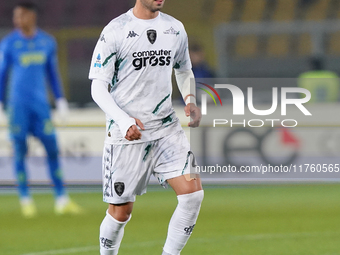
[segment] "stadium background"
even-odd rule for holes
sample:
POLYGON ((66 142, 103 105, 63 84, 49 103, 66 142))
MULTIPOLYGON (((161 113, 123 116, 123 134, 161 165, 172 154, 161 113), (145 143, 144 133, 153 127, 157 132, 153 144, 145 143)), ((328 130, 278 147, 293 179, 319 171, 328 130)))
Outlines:
MULTIPOLYGON (((40 8, 39 26, 54 35, 58 41, 60 69, 66 95, 71 107, 68 123, 63 123, 55 116, 58 132, 65 178, 73 197, 88 211, 84 216, 57 218, 52 213, 52 196, 46 188, 48 181, 43 159, 44 151, 34 139, 30 140, 29 167, 40 217, 31 221, 22 220, 15 192, 11 158, 12 153, 5 123, 0 123, 0 254, 41 254, 96 254, 97 230, 106 207, 101 201, 100 186, 101 156, 104 133, 104 115, 92 101, 90 94, 90 82, 87 78, 92 52, 101 30, 109 21, 133 6, 134 0, 60 0, 56 1, 36 0, 40 8)), ((340 74, 340 0, 167 0, 163 11, 184 22, 191 44, 198 43, 204 48, 206 62, 218 77, 253 78, 296 78, 303 72, 308 71, 310 58, 314 56, 323 57, 326 69, 340 74)), ((340 192, 338 178, 303 180, 295 178, 267 182, 262 180, 238 178, 227 181, 217 177, 212 180, 203 179, 206 189, 206 196, 198 226, 183 254, 305 254, 332 255, 339 254, 339 218, 340 206, 338 199, 340 192)), ((122 254, 158 254, 166 231, 166 224, 176 203, 172 191, 166 191, 151 185, 149 195, 139 198, 134 214, 136 220, 127 226, 126 245, 122 244, 122 254), (142 237, 138 234, 146 232, 142 237)), ((310 157, 322 155, 339 163, 340 118, 336 116, 325 125, 316 127, 309 123, 304 123, 304 129, 297 129, 295 134, 302 144, 299 153, 310 157)), ((0 39, 12 29, 11 17, 14 1, 0 0, 0 39)), ((273 85, 265 84, 257 88, 263 96, 258 98, 258 103, 266 105, 273 85)), ((337 102, 326 102, 311 106, 324 112, 340 108, 337 102)), ((174 86, 174 104, 180 118, 185 123, 179 93, 174 86)), ((281 147, 274 143, 268 150, 281 147)))
MULTIPOLYGON (((339 40, 340 36, 339 27, 340 7, 339 1, 334 0, 212 0, 168 1, 164 8, 164 12, 170 13, 184 23, 191 41, 197 41, 203 46, 207 61, 219 77, 296 77, 301 73, 309 69, 308 60, 313 54, 319 54, 326 58, 325 69, 340 72, 339 58, 340 54, 339 40), (252 34, 245 34, 239 26, 228 38, 223 49, 227 51, 228 59, 220 60, 221 50, 216 50, 216 31, 221 24, 233 25, 244 24, 250 25, 259 24, 265 29, 271 24, 276 23, 288 24, 293 22, 295 26, 301 27, 300 32, 289 32, 283 33, 278 29, 270 34, 264 34, 254 30, 252 34), (222 60, 233 64, 221 71, 222 60), (302 23, 309 23, 313 28, 303 28, 302 23), (326 27, 323 32, 320 24, 326 27)), ((93 104, 86 85, 91 83, 86 79, 89 66, 89 58, 101 29, 112 19, 133 6, 134 0, 119 1, 102 0, 98 1, 75 0, 45 1, 35 1, 39 4, 41 11, 39 19, 40 26, 47 30, 55 36, 59 44, 60 67, 68 99, 77 107, 83 107, 93 104)), ((2 0, 0 6, 1 36, 12 28, 11 18, 13 2, 2 0)))

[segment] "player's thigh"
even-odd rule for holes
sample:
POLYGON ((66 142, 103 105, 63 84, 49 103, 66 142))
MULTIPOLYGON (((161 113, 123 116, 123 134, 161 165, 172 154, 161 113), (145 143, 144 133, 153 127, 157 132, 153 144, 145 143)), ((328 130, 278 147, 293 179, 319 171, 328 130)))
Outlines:
MULTIPOLYGON (((179 180, 185 180, 187 175, 189 175, 197 179, 200 177, 197 175, 190 174, 191 172, 192 166, 195 165, 195 159, 193 154, 190 150, 190 145, 186 136, 183 130, 171 135, 163 138, 158 141, 156 145, 155 154, 156 161, 155 164, 154 174, 162 185, 170 184, 168 180, 174 179, 179 180)), ((190 183, 184 182, 185 186, 189 189, 193 185, 190 183)))
POLYGON ((34 133, 35 138, 36 137, 40 140, 44 147, 47 153, 48 157, 53 158, 54 158, 58 157, 59 151, 56 134, 54 132, 50 133, 41 132, 38 132, 34 133))
POLYGON ((49 137, 52 141, 55 136, 55 128, 51 120, 50 111, 50 110, 49 106, 44 104, 40 104, 39 107, 34 107, 32 111, 31 119, 30 132, 41 140, 41 138, 44 138, 48 140, 49 137))
POLYGON ((117 205, 135 201, 136 195, 143 195, 146 191, 147 184, 152 173, 151 162, 146 155, 148 152, 147 148, 151 148, 148 143, 139 143, 137 144, 118 145, 106 144, 105 143, 103 157, 103 199, 106 203, 117 205))
POLYGON ((12 140, 16 141, 21 141, 26 140, 27 135, 29 130, 30 122, 30 111, 25 105, 19 104, 11 104, 13 105, 9 105, 9 125, 10 133, 12 140))
POLYGON ((201 180, 198 176, 194 178, 192 178, 190 174, 186 174, 181 176, 166 180, 176 193, 176 195, 178 195, 189 194, 203 189, 202 188, 201 180))

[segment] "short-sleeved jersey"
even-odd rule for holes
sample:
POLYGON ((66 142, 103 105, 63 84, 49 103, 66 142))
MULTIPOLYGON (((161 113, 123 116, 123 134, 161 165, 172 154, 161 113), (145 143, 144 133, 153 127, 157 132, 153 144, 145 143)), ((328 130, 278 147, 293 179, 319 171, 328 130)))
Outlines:
POLYGON ((63 96, 58 70, 56 51, 56 43, 53 37, 41 30, 37 30, 36 34, 30 38, 25 37, 19 30, 15 30, 3 39, 0 46, 0 101, 3 101, 8 74, 11 73, 9 80, 9 104, 19 104, 27 106, 37 103, 49 107, 46 81, 49 81, 55 97, 59 98, 63 96))
POLYGON ((188 40, 186 32, 182 23, 170 16, 160 12, 156 18, 149 20, 136 19, 131 9, 128 12, 111 21, 104 29, 95 48, 92 60, 89 77, 91 79, 98 79, 108 83, 111 95, 119 107, 130 116, 141 120, 146 130, 142 132, 142 140, 130 142, 124 138, 114 120, 107 116, 107 135, 106 142, 117 144, 134 143, 155 140, 178 131, 181 127, 171 104, 172 88, 171 76, 173 68, 183 71, 192 69, 188 49, 188 40))

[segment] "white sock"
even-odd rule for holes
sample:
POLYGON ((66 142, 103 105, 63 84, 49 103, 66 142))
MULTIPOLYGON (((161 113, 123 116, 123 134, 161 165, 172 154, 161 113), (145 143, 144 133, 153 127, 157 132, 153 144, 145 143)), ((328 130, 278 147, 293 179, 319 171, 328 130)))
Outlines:
POLYGON ((64 195, 56 197, 55 201, 55 205, 58 207, 63 207, 67 205, 69 203, 70 199, 68 195, 64 195))
POLYGON ((20 203, 22 206, 31 205, 29 204, 34 204, 34 202, 32 198, 30 197, 24 197, 20 198, 20 203))
POLYGON ((131 218, 131 214, 129 219, 128 220, 124 222, 120 222, 113 218, 107 211, 104 219, 101 224, 100 229, 100 254, 103 255, 117 255, 124 233, 124 228, 127 223, 131 218))
POLYGON ((200 207, 204 196, 204 192, 205 191, 201 190, 196 192, 188 194, 182 195, 177 196, 178 200, 178 204, 176 209, 170 221, 169 225, 167 238, 165 244, 163 248, 163 255, 179 255, 182 250, 187 242, 195 225, 199 213, 200 207))

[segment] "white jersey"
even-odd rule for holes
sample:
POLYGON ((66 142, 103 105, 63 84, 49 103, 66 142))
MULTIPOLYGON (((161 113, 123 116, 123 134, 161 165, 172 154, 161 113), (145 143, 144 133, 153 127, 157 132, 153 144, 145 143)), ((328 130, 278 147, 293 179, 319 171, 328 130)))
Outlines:
POLYGON ((111 21, 104 29, 95 47, 90 70, 89 78, 103 80, 109 84, 108 88, 117 105, 131 117, 140 119, 146 129, 142 133, 142 139, 130 142, 124 138, 114 120, 107 116, 107 133, 106 142, 113 144, 124 144, 144 142, 158 139, 176 132, 181 129, 179 121, 174 112, 171 101, 172 91, 172 85, 171 76, 173 67, 181 71, 191 70, 191 63, 188 50, 188 41, 186 32, 182 23, 170 16, 160 12, 156 18, 149 20, 144 20, 136 18, 131 10, 111 21))

